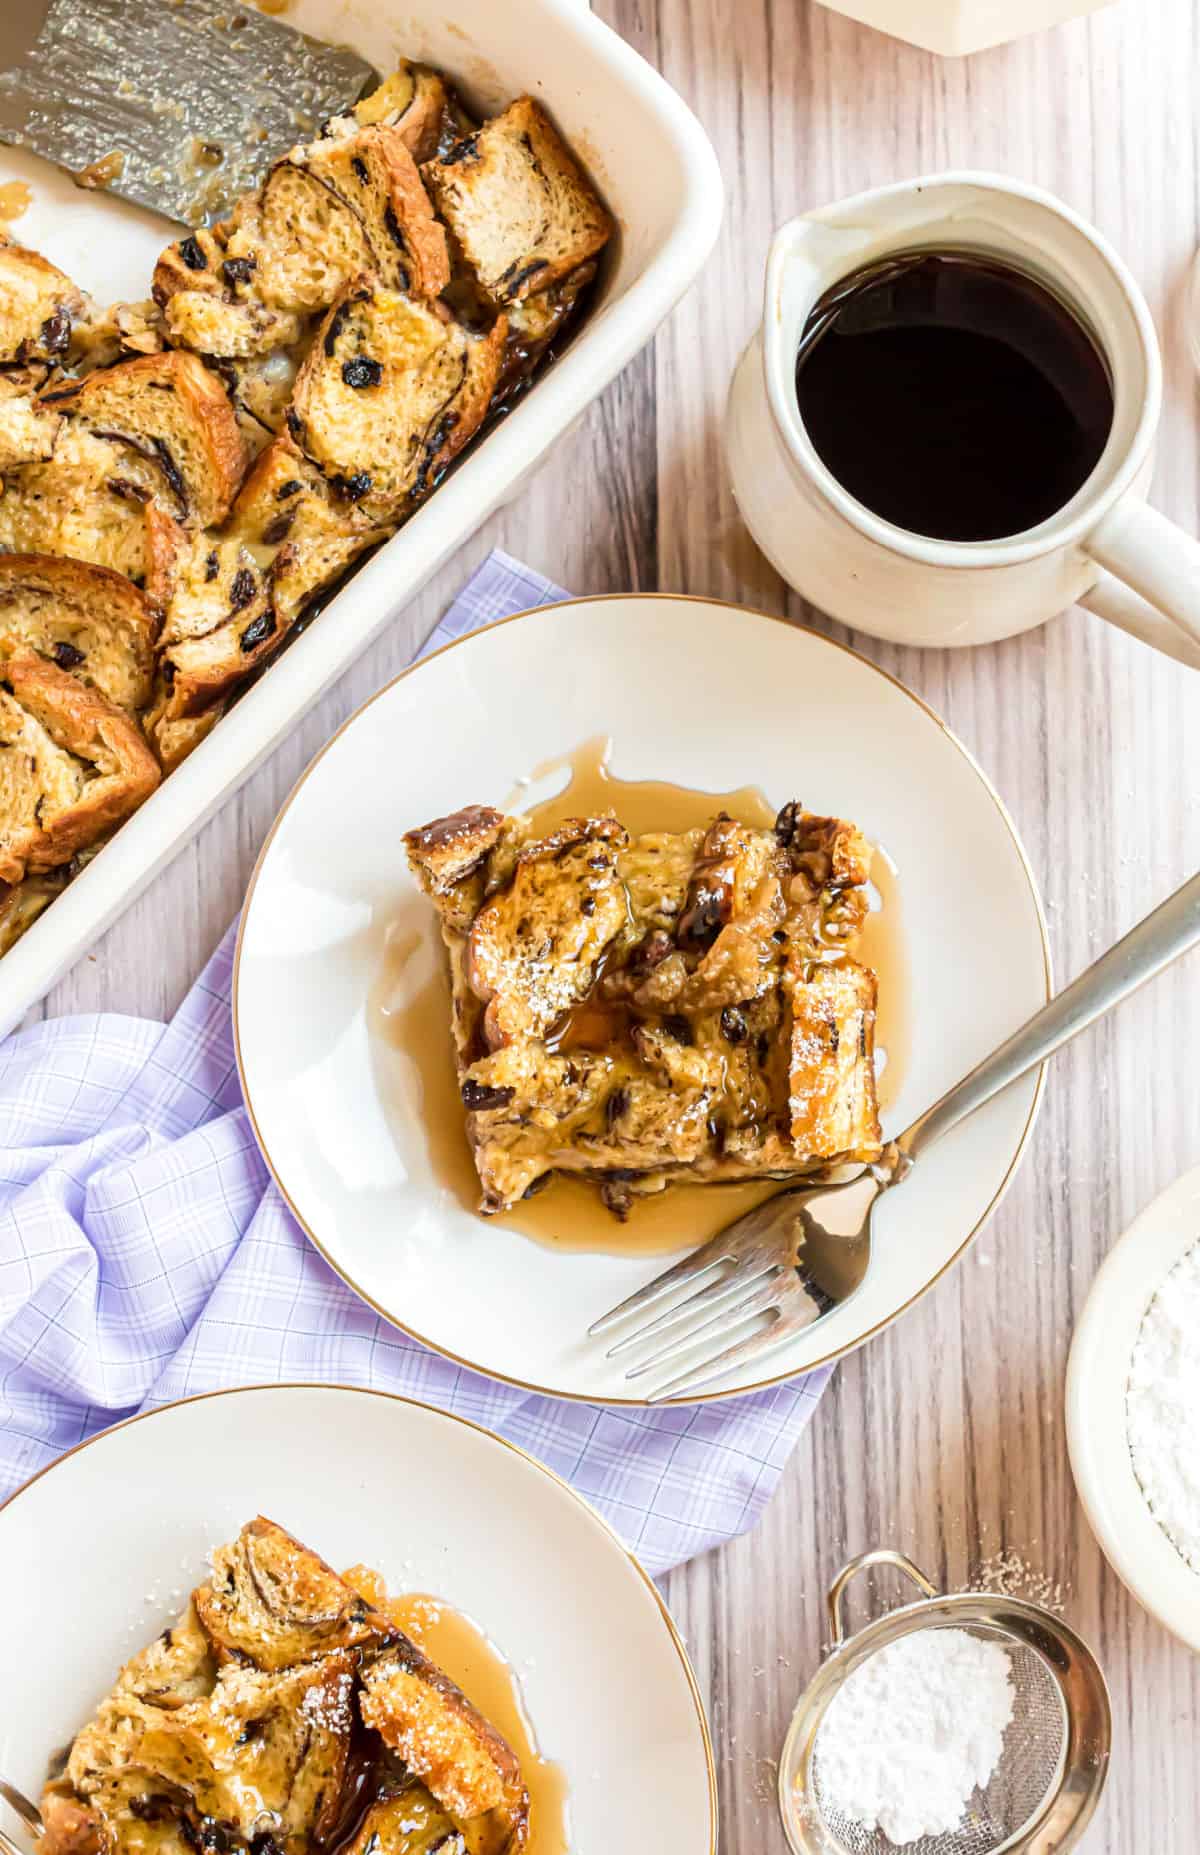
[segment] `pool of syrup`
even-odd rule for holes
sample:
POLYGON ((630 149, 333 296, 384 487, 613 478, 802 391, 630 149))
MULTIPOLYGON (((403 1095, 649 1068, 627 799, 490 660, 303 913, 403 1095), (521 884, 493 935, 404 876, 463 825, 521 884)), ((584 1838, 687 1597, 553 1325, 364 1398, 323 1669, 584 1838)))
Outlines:
MULTIPOLYGON (((487 1221, 520 1232, 555 1249, 620 1254, 667 1255, 699 1244, 782 1188, 779 1182, 680 1184, 635 1202, 626 1221, 620 1222, 602 1204, 594 1185, 559 1175, 540 1194, 487 1221)), ((421 984, 409 984, 408 976, 423 945, 423 933, 409 922, 389 934, 383 965, 369 1004, 374 1031, 406 1055, 419 1073, 420 1112, 427 1135, 431 1167, 439 1183, 466 1212, 476 1211, 481 1190, 466 1137, 450 1033, 450 986, 442 962, 421 984)), ((541 833, 565 817, 614 812, 633 834, 704 827, 722 810, 750 826, 770 829, 778 810, 757 787, 713 794, 660 781, 627 781, 614 776, 608 764, 610 742, 600 736, 558 760, 541 765, 504 802, 506 810, 526 812, 541 833), (529 807, 524 792, 560 771, 568 773, 566 784, 551 798, 529 807)), ((906 1070, 910 1043, 908 970, 898 876, 885 851, 877 847, 871 873, 879 904, 869 916, 854 956, 875 970, 880 984, 876 1034, 879 1106, 882 1115, 897 1097, 906 1070)))
POLYGON ((530 1799, 530 1830, 527 1855, 567 1855, 569 1840, 566 1773, 561 1766, 543 1757, 524 1706, 519 1680, 513 1668, 471 1619, 437 1596, 415 1592, 388 1598, 382 1579, 368 1569, 356 1566, 347 1575, 348 1581, 378 1607, 461 1689, 486 1720, 501 1734, 516 1755, 530 1799))

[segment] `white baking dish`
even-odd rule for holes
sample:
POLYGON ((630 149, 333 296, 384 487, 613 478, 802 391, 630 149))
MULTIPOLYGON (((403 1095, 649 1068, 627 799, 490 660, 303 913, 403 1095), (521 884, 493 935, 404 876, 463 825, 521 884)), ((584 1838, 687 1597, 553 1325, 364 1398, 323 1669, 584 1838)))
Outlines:
MULTIPOLYGON (((599 298, 574 342, 513 413, 490 433, 402 530, 375 555, 213 731, 0 962, 0 1034, 10 1029, 184 845, 427 579, 530 472, 553 442, 644 344, 699 271, 720 229, 722 190, 716 159, 701 126, 663 79, 611 30, 573 0, 296 0, 287 18, 318 36, 350 43, 385 72, 402 55, 432 62, 454 77, 474 107, 491 111, 525 90, 543 99, 598 181, 621 228, 599 298)), ((17 151, 0 149, 0 171, 29 179, 35 199, 18 232, 104 300, 146 296, 154 258, 170 233, 165 221, 94 193, 82 194, 52 168, 17 151)))

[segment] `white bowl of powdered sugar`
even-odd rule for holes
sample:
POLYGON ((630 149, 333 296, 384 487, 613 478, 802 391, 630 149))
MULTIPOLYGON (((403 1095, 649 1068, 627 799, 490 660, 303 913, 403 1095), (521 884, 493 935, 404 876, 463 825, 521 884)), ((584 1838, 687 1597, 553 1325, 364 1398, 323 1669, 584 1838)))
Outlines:
POLYGON ((1067 1376, 1066 1409, 1069 1450, 1076 1485, 1093 1530, 1110 1563, 1144 1608, 1195 1651, 1200 1652, 1200 1170, 1199 1166, 1178 1179, 1140 1214, 1112 1251, 1095 1280, 1073 1340, 1067 1376))

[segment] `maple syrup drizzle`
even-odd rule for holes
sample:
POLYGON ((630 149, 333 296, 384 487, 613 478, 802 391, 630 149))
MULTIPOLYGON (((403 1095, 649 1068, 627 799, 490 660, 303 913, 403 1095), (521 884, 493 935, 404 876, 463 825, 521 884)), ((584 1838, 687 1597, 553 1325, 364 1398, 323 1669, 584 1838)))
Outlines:
MULTIPOLYGON (((559 1174, 536 1196, 489 1220, 559 1250, 664 1256, 700 1244, 781 1188, 778 1181, 673 1185, 658 1193, 636 1199, 624 1223, 602 1205, 594 1184, 559 1174)), ((426 1130, 432 1169, 440 1184, 466 1212, 476 1212, 481 1189, 466 1137, 450 1033, 452 995, 443 965, 414 987, 406 972, 423 941, 420 929, 399 923, 389 937, 383 965, 369 1004, 373 1025, 389 1044, 403 1051, 418 1072, 420 1113, 426 1130)), ((757 787, 714 794, 659 781, 626 781, 614 775, 608 764, 610 741, 598 736, 565 756, 543 763, 504 802, 504 809, 526 813, 540 834, 567 817, 614 812, 633 835, 706 827, 720 810, 758 830, 772 828, 777 810, 757 787), (568 780, 554 796, 531 807, 525 797, 528 787, 565 769, 568 780)), ((868 917, 854 955, 879 975, 876 1051, 887 1052, 877 1085, 881 1113, 898 1097, 911 1047, 908 974, 898 876, 887 854, 877 849, 871 873, 880 904, 868 917)), ((598 1022, 606 1007, 584 1004, 558 1030, 558 1048, 591 1046, 609 1027, 598 1022)))
POLYGON ((0 222, 9 223, 24 214, 32 203, 33 195, 29 184, 20 180, 12 180, 0 184, 0 222))

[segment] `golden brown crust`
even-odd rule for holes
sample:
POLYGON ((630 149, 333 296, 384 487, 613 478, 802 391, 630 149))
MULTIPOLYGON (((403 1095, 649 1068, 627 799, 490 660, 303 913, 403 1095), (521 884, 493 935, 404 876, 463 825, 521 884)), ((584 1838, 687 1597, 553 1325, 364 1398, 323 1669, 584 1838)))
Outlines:
POLYGON ((149 700, 157 621, 148 599, 125 576, 104 568, 55 555, 0 554, 0 663, 29 648, 97 690, 110 701, 133 714, 149 700))
POLYGON ((528 1801, 517 1760, 509 1747, 460 1690, 409 1638, 403 1638, 364 1668, 360 1710, 365 1724, 374 1728, 438 1802, 456 1819, 467 1820, 495 1813, 507 1823, 513 1847, 523 1845, 528 1817, 528 1801))
MULTIPOLYGON (((78 778, 59 782, 48 803, 44 798, 14 817, 11 812, 0 827, 0 881, 19 882, 26 872, 53 869, 105 836, 144 802, 160 779, 160 768, 136 722, 96 692, 29 651, 16 651, 4 666, 4 681, 11 693, 10 708, 22 712, 57 748, 77 762, 78 778)), ((24 734, 5 749, 9 755, 23 753, 29 723, 24 734)))
POLYGON ((177 768, 212 731, 222 714, 222 707, 218 703, 199 715, 179 717, 167 715, 161 707, 151 711, 146 720, 146 730, 164 775, 177 768))
POLYGON ((395 523, 430 492, 447 466, 480 427, 491 401, 504 352, 508 325, 502 317, 482 336, 401 291, 383 288, 365 272, 351 279, 335 300, 297 377, 289 423, 297 444, 324 475, 336 495, 373 521, 395 523))
MULTIPOLYGON (((0 236, 0 552, 60 561, 63 580, 93 569, 90 641, 71 675, 139 718, 161 770, 171 770, 208 734, 229 700, 357 561, 410 517, 494 409, 505 405, 574 309, 610 220, 540 105, 522 98, 481 131, 438 72, 406 61, 375 92, 276 162, 224 223, 180 234, 156 260, 152 299, 98 309, 54 264, 0 236), (510 183, 492 187, 490 212, 515 219, 518 243, 545 207, 547 249, 490 297, 479 289, 432 201, 421 170, 473 169, 476 133, 511 160, 510 183), (342 314, 359 291, 370 310, 356 332, 342 314), (100 616, 105 572, 125 583, 100 616)), ((0 842, 5 844, 0 951, 47 904, 47 882, 12 893, 24 868, 94 846, 145 789, 132 742, 92 740, 108 771, 57 744, 12 695, 0 703, 5 751, 28 731, 23 775, 0 793, 0 842)), ((5 624, 3 606, 15 564, 0 570, 0 667, 28 645, 60 668, 78 636, 41 613, 5 624)), ((478 231, 480 195, 473 175, 467 214, 478 231)))
POLYGON ((0 235, 0 364, 61 363, 68 353, 73 319, 84 312, 88 301, 71 279, 39 253, 0 235))
POLYGON ((515 303, 531 293, 546 289, 596 255, 610 239, 614 222, 541 104, 527 95, 422 168, 422 176, 481 289, 498 306, 515 303))
POLYGON ((248 460, 233 410, 222 382, 197 356, 180 350, 141 356, 88 375, 48 397, 55 409, 85 421, 94 431, 126 436, 133 446, 147 441, 157 453, 166 484, 165 498, 175 500, 178 519, 204 526, 222 521, 243 478, 248 460))
POLYGON ((476 871, 499 840, 505 823, 503 814, 490 807, 472 806, 405 834, 404 840, 410 863, 424 890, 429 894, 444 895, 476 871))
POLYGON ((243 1528, 237 1540, 213 1553, 213 1578, 195 1592, 196 1614, 215 1649, 223 1655, 243 1657, 264 1670, 278 1670, 329 1651, 384 1643, 395 1633, 391 1625, 321 1558, 272 1521, 260 1516, 243 1528))

